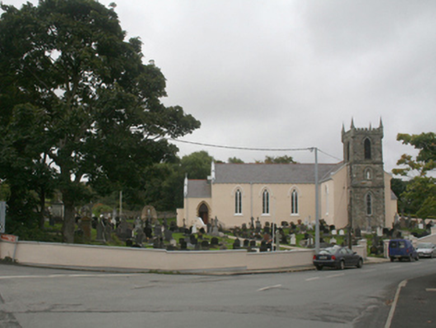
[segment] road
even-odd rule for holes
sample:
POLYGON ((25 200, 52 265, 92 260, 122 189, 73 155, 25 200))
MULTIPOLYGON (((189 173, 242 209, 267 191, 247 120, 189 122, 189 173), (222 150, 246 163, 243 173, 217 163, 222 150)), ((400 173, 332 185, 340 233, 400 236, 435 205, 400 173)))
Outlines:
MULTIPOLYGON (((44 328, 57 327, 166 327, 206 327, 210 328, 235 327, 267 327, 271 325, 291 327, 385 327, 393 303, 404 306, 404 297, 395 302, 398 285, 405 280, 410 280, 408 287, 412 291, 414 278, 436 275, 436 258, 411 263, 400 262, 366 265, 361 269, 310 271, 286 273, 242 275, 194 275, 113 273, 77 271, 38 268, 0 264, 0 327, 44 328)), ((392 327, 400 327, 402 311, 396 311, 391 319, 392 327)), ((417 280, 425 283, 425 278, 417 280)))

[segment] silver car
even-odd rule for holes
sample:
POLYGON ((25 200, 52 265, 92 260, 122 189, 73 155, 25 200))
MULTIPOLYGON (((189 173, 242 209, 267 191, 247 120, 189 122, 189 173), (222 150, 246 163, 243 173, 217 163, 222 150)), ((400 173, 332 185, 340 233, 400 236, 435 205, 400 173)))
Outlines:
POLYGON ((420 243, 417 245, 416 252, 417 252, 419 257, 421 258, 423 257, 427 257, 431 258, 436 257, 436 245, 432 243, 420 243))

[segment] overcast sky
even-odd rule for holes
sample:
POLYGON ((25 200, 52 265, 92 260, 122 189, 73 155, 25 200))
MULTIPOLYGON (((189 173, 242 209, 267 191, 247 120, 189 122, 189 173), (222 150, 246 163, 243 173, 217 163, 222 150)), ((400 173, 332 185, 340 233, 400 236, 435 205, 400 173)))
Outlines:
MULTIPOLYGON (((185 111, 201 121, 201 128, 181 139, 188 141, 227 146, 282 149, 316 147, 320 149, 319 162, 339 162, 342 158, 341 130, 343 123, 347 131, 353 118, 356 127, 378 127, 381 118, 384 126, 383 145, 385 168, 389 173, 403 153, 415 154, 412 148, 395 141, 398 133, 418 134, 422 132, 436 132, 436 0, 408 1, 375 1, 241 0, 118 0, 116 9, 122 27, 129 37, 141 37, 146 64, 152 58, 166 77, 168 97, 162 100, 167 105, 181 105, 185 111)), ((237 157, 247 162, 264 159, 265 155, 276 156, 287 155, 302 163, 314 162, 314 156, 307 151, 293 152, 259 152, 223 149, 177 143, 181 156, 204 149, 217 159, 225 161, 230 157, 237 157)), ((23 0, 3 0, 4 3, 21 7, 23 0)), ((100 0, 107 6, 113 0, 100 0)))

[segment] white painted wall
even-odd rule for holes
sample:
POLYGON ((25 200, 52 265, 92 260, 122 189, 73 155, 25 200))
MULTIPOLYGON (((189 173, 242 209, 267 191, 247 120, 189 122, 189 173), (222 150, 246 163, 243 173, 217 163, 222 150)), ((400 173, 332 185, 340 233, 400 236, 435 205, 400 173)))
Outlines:
MULTIPOLYGON (((151 270, 189 272, 216 271, 241 271, 288 268, 311 265, 314 250, 300 249, 295 250, 261 253, 252 253, 244 250, 208 251, 169 251, 157 249, 148 249, 83 245, 33 242, 26 241, 12 242, 0 241, 0 259, 13 258, 21 264, 40 266, 69 267, 92 269, 113 269, 147 271, 151 270)), ((365 249, 361 246, 356 246, 352 249, 365 258, 365 249)))

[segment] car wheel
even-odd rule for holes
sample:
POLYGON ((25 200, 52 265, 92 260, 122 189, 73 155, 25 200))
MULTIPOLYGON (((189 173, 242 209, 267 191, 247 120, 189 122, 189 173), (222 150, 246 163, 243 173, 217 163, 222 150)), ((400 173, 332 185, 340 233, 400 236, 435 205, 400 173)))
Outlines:
POLYGON ((434 256, 432 252, 430 255, 431 260, 432 259, 433 259, 434 256))
POLYGON ((409 257, 409 262, 412 262, 413 261, 413 257, 411 254, 409 257))
POLYGON ((338 269, 340 270, 344 270, 345 268, 345 263, 342 259, 339 263, 338 269))
POLYGON ((323 266, 321 265, 316 265, 316 269, 318 270, 322 270, 323 268, 323 266))
POLYGON ((359 259, 357 264, 357 268, 362 268, 363 264, 363 260, 361 259, 359 259))
POLYGON ((393 262, 394 262, 394 258, 392 257, 390 257, 390 261, 393 262))

